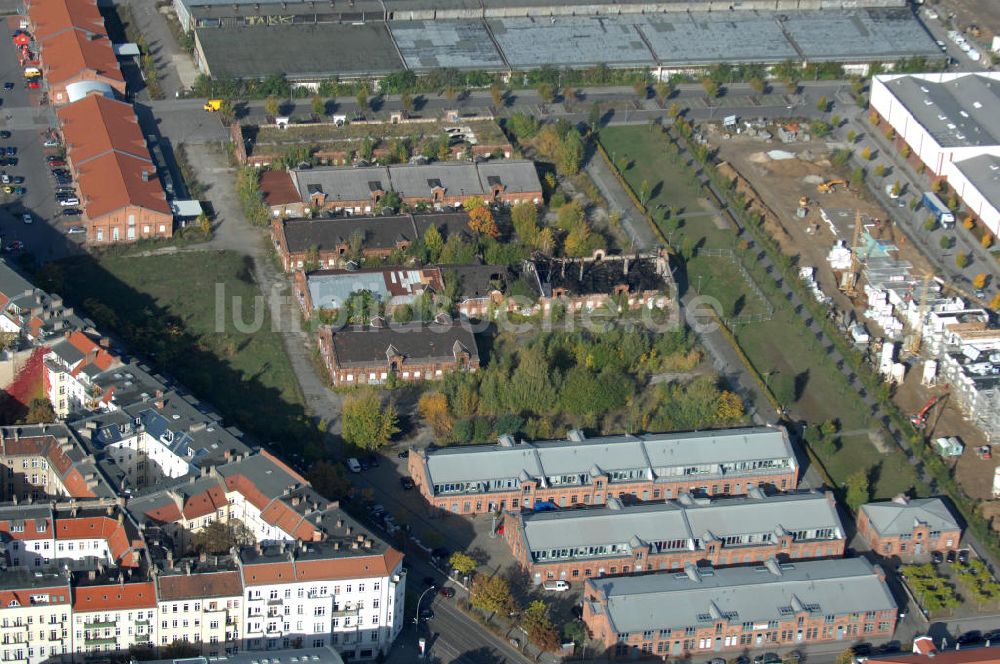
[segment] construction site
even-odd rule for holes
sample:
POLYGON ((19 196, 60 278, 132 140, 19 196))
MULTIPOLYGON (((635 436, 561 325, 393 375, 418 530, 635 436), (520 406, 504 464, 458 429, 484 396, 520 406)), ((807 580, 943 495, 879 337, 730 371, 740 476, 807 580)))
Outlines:
MULTIPOLYGON (((847 167, 837 167, 831 160, 832 150, 826 142, 795 135, 798 127, 747 127, 737 134, 712 127, 706 132, 710 145, 719 149, 720 173, 732 179, 766 229, 787 255, 796 258, 801 278, 811 286, 814 297, 828 305, 831 317, 894 391, 894 399, 945 463, 954 468, 955 476, 971 498, 988 501, 1000 497, 1000 480, 990 446, 1000 444, 1000 330, 990 328, 988 312, 970 303, 931 270, 930 263, 889 220, 882 206, 850 185, 847 167), (781 135, 780 143, 768 140, 772 133, 781 135)), ((903 204, 890 178, 886 178, 886 194, 903 204)))

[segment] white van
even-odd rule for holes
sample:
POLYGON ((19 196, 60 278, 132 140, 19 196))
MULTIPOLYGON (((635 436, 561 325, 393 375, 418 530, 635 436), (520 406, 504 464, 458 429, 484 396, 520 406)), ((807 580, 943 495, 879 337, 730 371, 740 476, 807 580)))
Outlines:
POLYGON ((564 580, 551 580, 543 582, 543 588, 547 591, 563 592, 570 589, 570 584, 564 580))
POLYGON ((350 471, 356 473, 360 473, 362 469, 360 464, 357 459, 352 457, 347 459, 345 463, 350 471))

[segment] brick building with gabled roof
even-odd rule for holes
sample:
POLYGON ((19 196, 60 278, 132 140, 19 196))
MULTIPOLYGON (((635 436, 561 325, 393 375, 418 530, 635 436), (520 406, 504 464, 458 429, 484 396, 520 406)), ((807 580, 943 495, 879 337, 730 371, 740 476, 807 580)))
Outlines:
POLYGON ((152 160, 117 152, 109 152, 90 160, 78 167, 77 172, 87 230, 87 242, 94 244, 102 244, 135 241, 139 239, 172 237, 173 231, 173 217, 152 160))
POLYGON ((60 105, 74 101, 69 89, 75 83, 92 83, 103 84, 122 96, 126 95, 126 83, 120 70, 113 46, 107 35, 99 33, 88 33, 82 30, 73 29, 59 32, 45 41, 41 53, 42 71, 49 87, 49 97, 53 104, 60 105))
POLYGON ((382 321, 379 325, 360 328, 352 327, 335 330, 328 326, 321 327, 319 334, 320 351, 335 385, 383 384, 391 373, 403 381, 420 381, 441 379, 445 373, 463 371, 474 372, 480 368, 480 356, 474 335, 468 322, 386 324, 382 321))
POLYGON ((28 27, 36 42, 44 42, 54 36, 73 29, 80 30, 88 34, 107 35, 105 23, 97 4, 97 0, 26 0, 26 15, 28 19, 28 27))

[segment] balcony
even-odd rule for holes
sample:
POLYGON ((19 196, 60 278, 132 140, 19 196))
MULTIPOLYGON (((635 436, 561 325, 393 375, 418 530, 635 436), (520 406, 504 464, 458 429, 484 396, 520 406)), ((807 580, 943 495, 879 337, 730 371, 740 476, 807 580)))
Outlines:
POLYGON ((112 645, 118 643, 118 637, 101 637, 99 638, 85 638, 84 641, 85 645, 89 646, 94 645, 112 645))
POLYGON ((268 599, 267 601, 267 605, 270 606, 279 606, 283 604, 283 600, 280 598, 276 598, 274 599, 268 599))
POLYGON ((25 623, 15 622, 17 623, 10 623, 0 624, 0 631, 6 632, 13 631, 24 630, 29 626, 25 623))
POLYGON ((148 644, 150 641, 150 634, 146 633, 141 634, 137 634, 135 637, 135 642, 139 644, 148 644))
POLYGON ((116 621, 94 621, 92 622, 84 622, 84 629, 95 629, 112 627, 116 627, 116 621))
POLYGON ((281 626, 277 626, 273 627, 265 627, 265 634, 270 637, 275 636, 279 636, 283 633, 281 626))
POLYGON ((351 617, 355 616, 359 614, 360 610, 359 608, 347 608, 347 609, 336 611, 332 611, 331 614, 332 617, 351 617))

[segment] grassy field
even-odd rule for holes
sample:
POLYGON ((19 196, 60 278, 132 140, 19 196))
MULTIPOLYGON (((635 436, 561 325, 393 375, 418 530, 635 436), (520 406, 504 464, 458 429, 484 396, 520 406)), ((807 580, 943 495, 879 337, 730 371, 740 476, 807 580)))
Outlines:
POLYGON ((686 267, 686 275, 679 275, 681 289, 690 288, 719 301, 725 318, 763 313, 766 309, 763 303, 745 282, 744 277, 729 257, 708 254, 705 249, 734 249, 735 237, 731 230, 717 224, 714 217, 700 202, 702 195, 700 188, 683 170, 682 165, 664 142, 663 149, 649 149, 664 140, 658 132, 651 132, 648 127, 607 127, 601 131, 601 141, 616 164, 625 167, 624 176, 635 192, 640 192, 645 181, 649 194, 648 209, 666 237, 678 248, 687 241, 695 250, 686 267), (676 219, 673 223, 663 217, 668 210, 676 219))
MULTIPOLYGON (((844 433, 839 449, 821 459, 834 481, 840 483, 858 469, 868 468, 874 496, 888 498, 916 484, 914 472, 900 452, 880 453, 869 440, 867 431, 874 426, 867 409, 841 374, 819 359, 824 350, 793 311, 779 302, 773 302, 776 314, 768 321, 734 326, 733 332, 748 358, 779 398, 785 394, 793 416, 814 424, 834 419, 844 433)), ((645 179, 652 193, 649 208, 654 211, 660 206, 694 212, 702 210, 697 201, 701 193, 674 154, 665 136, 644 127, 611 127, 601 130, 601 140, 609 154, 613 153, 620 166, 625 158, 630 162, 623 175, 637 192, 645 179)), ((704 248, 733 248, 735 241, 734 230, 719 227, 710 215, 696 214, 682 216, 683 223, 676 229, 673 244, 680 247, 686 244, 694 249, 682 275, 678 275, 678 287, 695 289, 719 300, 727 317, 742 299, 741 314, 758 313, 761 303, 729 259, 704 255, 704 248)))
POLYGON ((299 440, 297 436, 308 435, 302 395, 278 333, 272 330, 270 316, 253 279, 249 258, 230 252, 191 252, 167 256, 74 258, 43 268, 45 287, 60 294, 105 330, 122 339, 128 350, 146 359, 159 371, 173 377, 200 398, 214 405, 227 421, 258 437, 261 442, 299 440), (256 306, 263 309, 262 324, 255 331, 239 332, 233 322, 234 298, 241 297, 239 310, 249 329, 256 306), (217 323, 217 288, 224 288, 226 313, 221 328, 217 323))

